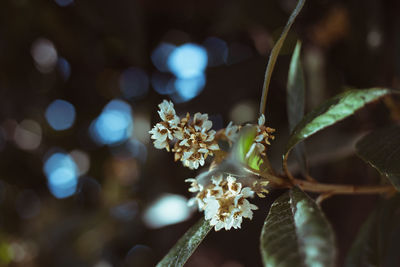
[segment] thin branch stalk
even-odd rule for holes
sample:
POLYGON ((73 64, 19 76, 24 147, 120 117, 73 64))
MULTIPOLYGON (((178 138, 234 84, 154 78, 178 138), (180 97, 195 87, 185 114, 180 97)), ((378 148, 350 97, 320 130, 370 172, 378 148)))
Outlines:
POLYGON ((323 194, 329 195, 344 194, 350 195, 359 194, 373 194, 392 193, 396 191, 394 187, 390 185, 374 185, 370 186, 358 185, 331 184, 326 184, 298 179, 294 178, 291 180, 283 177, 279 177, 271 174, 263 173, 257 173, 262 177, 271 182, 271 185, 281 188, 283 187, 290 188, 294 186, 298 186, 300 188, 305 191, 323 194))

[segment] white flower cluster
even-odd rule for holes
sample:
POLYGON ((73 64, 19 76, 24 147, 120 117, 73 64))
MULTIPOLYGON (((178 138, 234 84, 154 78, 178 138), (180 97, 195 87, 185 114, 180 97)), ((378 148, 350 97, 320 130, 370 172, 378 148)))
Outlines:
POLYGON ((162 121, 162 122, 156 124, 150 132, 152 140, 154 138, 154 146, 159 149, 165 149, 170 152, 170 142, 175 142, 174 146, 172 150, 175 154, 175 161, 182 160, 183 165, 192 169, 196 169, 200 166, 203 166, 208 155, 213 155, 213 151, 219 150, 219 146, 214 139, 216 131, 212 130, 211 131, 212 123, 208 118, 207 114, 196 113, 191 121, 189 113, 185 117, 181 119, 177 116, 172 102, 164 100, 159 106, 160 110, 158 112, 162 121))
POLYGON ((253 214, 253 210, 258 209, 256 205, 250 203, 247 198, 254 196, 254 191, 249 187, 243 187, 241 182, 237 182, 235 177, 229 175, 225 177, 221 174, 211 178, 212 183, 205 185, 199 184, 196 179, 187 179, 186 182, 191 182, 190 192, 198 192, 196 196, 191 201, 192 204, 197 203, 199 210, 205 212, 205 219, 209 221, 216 231, 218 231, 223 228, 227 230, 240 228, 243 218, 247 218, 252 219, 253 214))

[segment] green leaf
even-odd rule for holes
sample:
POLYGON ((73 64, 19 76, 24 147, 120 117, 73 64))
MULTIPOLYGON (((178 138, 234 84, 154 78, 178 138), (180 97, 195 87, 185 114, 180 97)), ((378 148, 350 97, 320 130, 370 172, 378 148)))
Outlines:
POLYGON ((306 0, 299 0, 295 8, 292 12, 285 27, 284 27, 283 31, 281 35, 274 46, 270 54, 270 55, 266 70, 264 80, 262 96, 260 104, 260 114, 264 114, 265 110, 268 91, 269 86, 273 70, 278 57, 280 51, 286 38, 289 31, 297 16, 301 10, 306 0))
POLYGON ((370 88, 372 89, 358 90, 350 90, 336 96, 326 101, 319 106, 304 117, 300 123, 296 126, 289 139, 283 158, 284 162, 286 161, 289 153, 295 145, 317 132, 340 121, 356 112, 367 104, 393 92, 392 90, 381 88, 370 88))
MULTIPOLYGON (((291 61, 288 75, 287 92, 287 109, 289 128, 291 133, 295 127, 302 119, 304 115, 305 91, 305 84, 303 70, 301 63, 300 55, 301 47, 301 43, 302 42, 298 41, 294 50, 291 61)), ((294 149, 295 154, 301 170, 304 175, 307 174, 307 165, 305 147, 304 143, 300 143, 295 146, 294 149)))
POLYGON ((345 263, 345 267, 372 266, 388 267, 391 266, 400 266, 400 254, 397 252, 400 244, 400 196, 398 195, 388 200, 383 200, 363 224, 347 256, 345 263))
POLYGON ((259 154, 255 152, 248 154, 251 146, 254 142, 255 138, 257 135, 257 126, 244 126, 240 131, 238 140, 235 145, 233 150, 233 154, 239 162, 256 170, 260 170, 260 166, 263 162, 263 160, 259 154))
POLYGON ((279 266, 283 267, 300 266, 308 267, 315 266, 325 266, 323 267, 335 266, 335 260, 336 252, 333 232, 330 225, 320 209, 315 202, 302 191, 295 187, 278 198, 272 205, 269 213, 266 219, 262 230, 260 244, 261 252, 264 265, 270 267, 279 266))
POLYGON ((378 170, 383 175, 388 178, 393 185, 400 191, 400 126, 393 126, 387 128, 376 130, 363 137, 356 145, 356 152, 358 156, 378 170))
POLYGON ((156 266, 159 267, 176 267, 183 266, 188 259, 212 228, 208 222, 202 218, 183 235, 178 241, 175 245, 168 253, 156 266))

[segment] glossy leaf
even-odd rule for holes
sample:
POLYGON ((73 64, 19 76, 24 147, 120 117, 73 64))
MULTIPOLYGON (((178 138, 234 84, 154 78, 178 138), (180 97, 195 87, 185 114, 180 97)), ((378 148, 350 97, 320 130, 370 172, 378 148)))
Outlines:
POLYGON ((292 12, 290 16, 286 25, 285 26, 281 35, 274 46, 270 54, 269 60, 267 66, 264 79, 263 90, 262 96, 260 104, 260 114, 263 114, 265 111, 266 103, 268 92, 268 90, 273 70, 278 57, 280 51, 282 47, 288 33, 297 16, 301 10, 306 0, 299 0, 295 8, 292 12))
POLYGON ((333 232, 330 225, 320 209, 314 201, 298 188, 293 188, 278 198, 272 205, 269 213, 266 219, 262 230, 260 243, 261 252, 264 265, 270 267, 279 266, 283 267, 300 266, 308 267, 315 266, 335 266, 335 260, 336 252, 333 232))
POLYGON ((183 266, 188 259, 199 245, 209 232, 212 228, 208 222, 202 218, 183 235, 178 241, 175 245, 168 253, 156 266, 159 267, 176 267, 183 266))
POLYGON ((397 252, 400 245, 400 196, 398 195, 388 200, 383 200, 380 204, 371 214, 362 226, 347 256, 345 263, 345 267, 372 266, 379 266, 383 267, 396 266, 400 266, 400 254, 397 252))
MULTIPOLYGON (((301 43, 302 42, 298 41, 294 50, 291 61, 288 75, 287 92, 287 113, 288 115, 289 129, 291 133, 295 127, 302 119, 304 115, 305 97, 305 86, 304 75, 300 57, 301 43)), ((307 174, 307 165, 305 147, 304 143, 300 143, 294 147, 294 151, 301 170, 304 175, 307 174)))
POLYGON ((342 120, 350 116, 367 104, 391 93, 391 90, 382 88, 370 88, 372 89, 358 90, 350 90, 336 96, 324 102, 318 107, 305 116, 299 124, 295 128, 289 138, 284 155, 284 161, 286 160, 289 153, 295 145, 317 132, 342 120))
POLYGON ((400 126, 393 126, 388 128, 376 130, 368 134, 359 141, 356 145, 356 152, 358 156, 378 170, 383 175, 388 178, 393 185, 400 191, 400 126))

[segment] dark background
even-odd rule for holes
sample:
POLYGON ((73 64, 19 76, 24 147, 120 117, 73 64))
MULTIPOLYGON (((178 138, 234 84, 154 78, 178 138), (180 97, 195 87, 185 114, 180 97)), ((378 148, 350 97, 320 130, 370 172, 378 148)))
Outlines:
MULTIPOLYGON (((207 38, 214 36, 225 42, 223 62, 206 68, 206 86, 194 99, 174 104, 178 114, 201 112, 210 114, 216 128, 221 128, 230 121, 255 120, 259 102, 268 53, 296 3, 290 0, 222 1, 162 1, 126 0, 114 1, 96 0, 76 1, 26 0, 1 0, 0 5, 0 266, 11 266, 150 266, 159 260, 185 231, 202 215, 196 212, 187 221, 153 230, 141 220, 145 211, 161 194, 168 193, 190 197, 184 179, 195 176, 197 172, 186 169, 179 163, 174 163, 172 154, 154 148, 146 132, 158 121, 157 104, 170 96, 157 93, 151 84, 141 96, 127 96, 121 91, 120 74, 130 67, 140 68, 150 79, 159 72, 151 60, 152 52, 164 41, 178 46, 189 42, 202 45, 207 38), (142 142, 140 153, 127 149, 127 141, 111 146, 96 144, 88 133, 91 123, 102 111, 103 107, 113 99, 119 99, 131 105, 134 129, 130 138, 142 142), (43 168, 44 161, 55 148, 69 152, 76 149, 83 151, 90 160, 90 169, 79 178, 76 194, 65 198, 55 198, 49 190, 43 168), (51 128, 45 117, 46 107, 56 99, 66 100, 74 106, 77 116, 72 127, 60 132, 51 128), (58 62, 49 69, 40 68, 33 56, 32 47, 37 40, 47 40, 56 48, 58 62), (21 145, 21 140, 33 135, 40 141, 32 150, 21 145), (22 127, 24 134, 17 138, 22 127)), ((307 80, 307 110, 348 87, 365 88, 379 86, 398 88, 400 76, 400 3, 396 1, 332 1, 307 1, 292 29, 274 71, 267 106, 267 124, 278 131, 268 154, 274 166, 279 170, 282 151, 288 136, 285 100, 285 87, 290 56, 297 38, 303 42, 302 58, 307 80)), ((312 175, 322 182, 358 184, 379 183, 378 174, 354 156, 352 145, 357 137, 368 130, 400 120, 398 100, 389 98, 369 106, 351 118, 311 138, 307 143, 312 175)), ((252 200, 259 208, 253 221, 244 221, 241 230, 211 232, 189 261, 186 266, 262 266, 259 251, 259 234, 270 204, 281 192, 273 191, 268 198, 252 200)), ((336 196, 321 204, 336 233, 340 265, 360 225, 377 200, 376 196, 336 196)))

